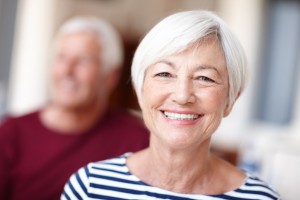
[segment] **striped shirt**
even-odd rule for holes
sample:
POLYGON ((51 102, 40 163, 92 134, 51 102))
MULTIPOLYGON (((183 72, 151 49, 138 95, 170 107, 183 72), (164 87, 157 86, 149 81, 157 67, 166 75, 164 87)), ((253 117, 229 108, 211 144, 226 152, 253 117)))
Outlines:
POLYGON ((154 187, 145 183, 129 172, 129 170, 126 165, 126 158, 131 154, 127 153, 119 157, 99 162, 89 164, 85 167, 81 168, 78 172, 72 175, 68 183, 65 185, 63 194, 61 196, 61 200, 94 199, 111 199, 115 200, 136 199, 161 199, 184 200, 194 199, 205 200, 219 200, 223 199, 232 200, 236 200, 240 199, 247 200, 270 200, 279 199, 279 196, 261 180, 247 173, 247 177, 243 185, 241 185, 238 189, 218 195, 182 194, 169 191, 154 187))

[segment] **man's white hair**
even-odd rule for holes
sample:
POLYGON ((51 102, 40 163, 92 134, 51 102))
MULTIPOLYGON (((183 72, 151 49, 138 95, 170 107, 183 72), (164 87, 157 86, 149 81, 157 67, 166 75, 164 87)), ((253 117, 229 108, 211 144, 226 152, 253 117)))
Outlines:
POLYGON ((83 31, 92 32, 96 35, 101 46, 100 58, 102 59, 104 70, 109 71, 117 68, 123 66, 123 47, 121 38, 119 34, 114 27, 107 22, 103 20, 93 17, 86 17, 80 16, 82 17, 76 17, 72 18, 64 23, 58 31, 57 38, 60 38, 65 35, 83 31))

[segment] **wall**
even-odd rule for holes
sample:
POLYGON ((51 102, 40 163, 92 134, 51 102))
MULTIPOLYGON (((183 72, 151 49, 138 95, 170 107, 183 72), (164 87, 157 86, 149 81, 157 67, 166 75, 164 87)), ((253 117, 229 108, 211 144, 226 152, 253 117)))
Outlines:
POLYGON ((6 112, 7 96, 7 90, 9 79, 9 74, 11 62, 12 48, 14 40, 14 32, 16 11, 17 9, 18 0, 0 0, 0 28, 1 26, 0 33, 0 121, 6 112))
POLYGON ((48 55, 48 47, 50 43, 53 31, 54 9, 55 5, 54 1, 24 0, 20 1, 17 19, 16 33, 11 72, 8 105, 8 111, 14 115, 22 114, 35 109, 44 104, 47 98, 47 89, 46 85, 47 79, 48 55))

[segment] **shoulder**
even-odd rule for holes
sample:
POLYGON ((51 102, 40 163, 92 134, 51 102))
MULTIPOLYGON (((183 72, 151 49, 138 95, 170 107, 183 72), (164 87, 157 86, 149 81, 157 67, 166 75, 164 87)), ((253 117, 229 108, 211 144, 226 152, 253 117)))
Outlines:
POLYGON ((17 123, 25 122, 30 121, 37 119, 40 111, 33 111, 35 112, 31 112, 23 115, 18 116, 10 115, 6 116, 1 123, 1 127, 3 126, 7 126, 17 123))
POLYGON ((8 116, 1 122, 0 129, 0 137, 4 137, 8 134, 9 135, 12 136, 14 132, 15 132, 25 126, 26 127, 31 126, 33 121, 38 121, 38 115, 39 111, 35 111, 24 115, 18 116, 8 116))
POLYGON ((238 189, 237 188, 236 192, 243 193, 247 198, 247 195, 251 195, 257 198, 258 199, 280 199, 279 194, 273 189, 265 182, 256 176, 252 174, 248 173, 246 173, 247 177, 244 184, 238 189))
POLYGON ((127 153, 123 155, 121 155, 121 156, 105 160, 96 162, 92 162, 87 165, 86 168, 87 173, 88 177, 103 176, 103 175, 108 176, 116 176, 119 174, 126 174, 128 173, 128 169, 126 165, 126 159, 128 154, 130 154, 131 153, 127 153))
POLYGON ((99 194, 99 190, 106 188, 109 183, 114 182, 114 184, 118 183, 120 176, 127 176, 128 172, 126 165, 126 154, 118 157, 97 162, 92 162, 85 166, 81 168, 75 173, 70 177, 69 181, 64 188, 64 192, 62 196, 67 197, 71 197, 75 195, 78 198, 86 199, 90 196, 99 197, 100 199, 104 198, 99 194))
POLYGON ((93 181, 91 178, 90 180, 92 183, 100 185, 103 184, 105 185, 107 181, 112 181, 124 179, 126 180, 127 179, 129 175, 129 171, 126 165, 126 159, 128 154, 130 154, 131 153, 126 153, 126 154, 113 158, 97 162, 93 162, 88 164, 85 169, 88 179, 93 177, 93 181))
POLYGON ((121 156, 96 162, 92 162, 83 167, 77 171, 78 176, 79 175, 83 175, 84 179, 86 179, 90 181, 89 179, 93 177, 98 177, 96 178, 101 179, 101 176, 105 175, 110 176, 114 174, 114 173, 118 174, 124 174, 128 173, 128 169, 126 166, 126 156, 132 153, 127 153, 122 155, 121 156))
POLYGON ((0 158, 4 165, 4 163, 8 164, 13 162, 13 160, 17 160, 19 155, 19 149, 21 142, 19 141, 24 141, 20 138, 28 138, 27 135, 23 137, 22 136, 24 131, 24 127, 29 126, 32 124, 27 122, 27 118, 31 118, 31 116, 35 114, 31 113, 26 115, 15 117, 9 116, 11 117, 6 117, 4 121, 1 123, 0 128, 0 158))

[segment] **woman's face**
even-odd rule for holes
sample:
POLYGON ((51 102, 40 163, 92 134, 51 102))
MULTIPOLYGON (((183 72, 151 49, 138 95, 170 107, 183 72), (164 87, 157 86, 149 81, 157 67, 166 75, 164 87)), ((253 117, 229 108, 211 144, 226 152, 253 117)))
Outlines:
POLYGON ((225 60, 217 38, 210 37, 203 40, 197 47, 191 48, 181 53, 167 57, 148 67, 145 76, 141 102, 144 120, 151 133, 151 140, 176 149, 195 147, 199 147, 202 142, 207 141, 220 124, 221 120, 224 116, 228 115, 231 109, 228 105, 228 92, 229 88, 227 70, 225 60))

